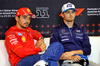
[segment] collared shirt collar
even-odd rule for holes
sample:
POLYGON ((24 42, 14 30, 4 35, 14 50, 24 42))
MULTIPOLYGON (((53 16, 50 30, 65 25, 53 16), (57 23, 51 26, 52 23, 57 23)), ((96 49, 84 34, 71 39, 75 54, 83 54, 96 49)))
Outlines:
MULTIPOLYGON (((66 26, 68 25, 63 22, 62 24, 65 28, 65 25, 68 29, 70 27, 66 26)), ((72 28, 73 28, 77 26, 75 22, 72 28)))

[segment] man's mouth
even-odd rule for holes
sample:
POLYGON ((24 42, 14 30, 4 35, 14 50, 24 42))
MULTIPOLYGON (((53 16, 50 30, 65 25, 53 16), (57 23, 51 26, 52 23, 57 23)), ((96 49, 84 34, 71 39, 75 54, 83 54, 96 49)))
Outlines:
POLYGON ((26 25, 28 25, 28 23, 23 23, 26 25))
POLYGON ((68 18, 72 18, 74 17, 70 17, 68 18))

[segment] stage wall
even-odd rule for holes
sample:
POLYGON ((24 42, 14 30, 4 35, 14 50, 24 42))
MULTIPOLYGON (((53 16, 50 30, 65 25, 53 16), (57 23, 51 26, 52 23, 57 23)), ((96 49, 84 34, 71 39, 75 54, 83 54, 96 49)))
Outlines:
POLYGON ((36 19, 32 19, 31 22, 30 27, 35 30, 37 30, 45 37, 50 37, 52 29, 57 26, 58 26, 63 22, 62 17, 59 17, 59 15, 61 12, 61 8, 64 3, 70 2, 76 5, 76 10, 77 8, 75 23, 77 23, 77 24, 82 26, 86 28, 87 31, 89 36, 100 36, 100 0, 0 0, 0 39, 4 39, 5 37, 4 33, 12 26, 15 25, 15 17, 14 19, 17 10, 22 7, 29 7, 34 14, 36 15, 36 19))

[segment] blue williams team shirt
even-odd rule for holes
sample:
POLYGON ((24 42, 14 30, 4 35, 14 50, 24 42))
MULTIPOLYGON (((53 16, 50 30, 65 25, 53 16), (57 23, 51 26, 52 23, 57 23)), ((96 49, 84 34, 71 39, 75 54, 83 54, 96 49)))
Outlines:
POLYGON ((52 44, 54 42, 60 42, 64 47, 64 52, 76 50, 82 50, 83 51, 83 55, 87 55, 85 56, 90 55, 91 51, 91 47, 87 33, 85 28, 83 27, 77 26, 74 22, 74 26, 71 28, 70 28, 63 22, 60 26, 56 27, 52 30, 52 32, 50 40, 50 44, 52 44))

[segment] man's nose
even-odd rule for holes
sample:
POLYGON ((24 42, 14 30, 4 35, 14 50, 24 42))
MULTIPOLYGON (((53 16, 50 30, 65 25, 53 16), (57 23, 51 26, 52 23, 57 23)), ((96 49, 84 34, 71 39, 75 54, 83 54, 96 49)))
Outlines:
POLYGON ((70 16, 72 16, 72 13, 70 11, 70 16))
POLYGON ((30 20, 28 19, 26 19, 26 22, 30 22, 30 20))

